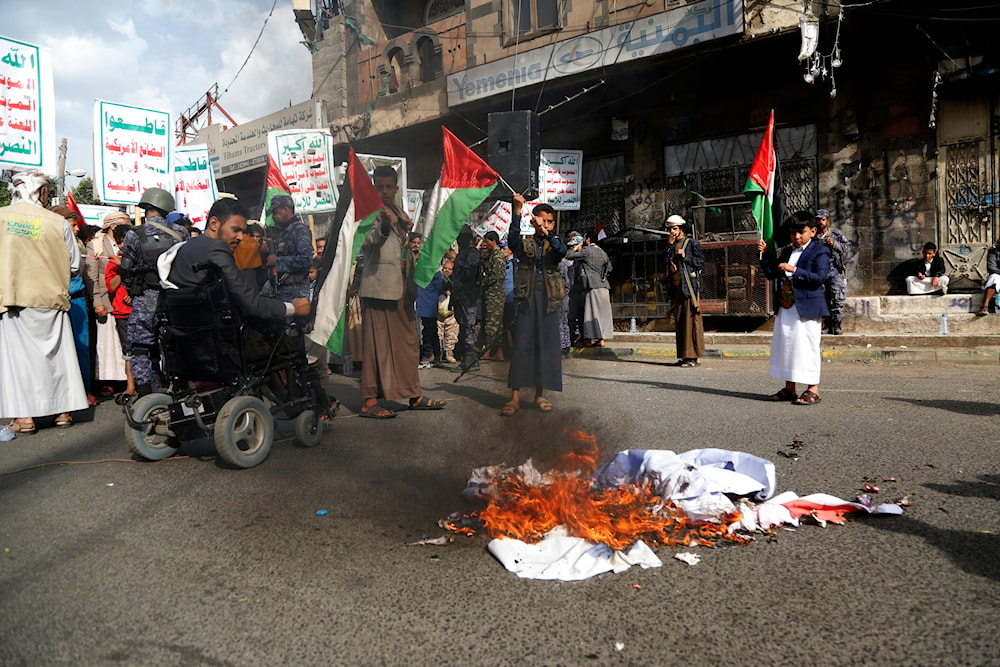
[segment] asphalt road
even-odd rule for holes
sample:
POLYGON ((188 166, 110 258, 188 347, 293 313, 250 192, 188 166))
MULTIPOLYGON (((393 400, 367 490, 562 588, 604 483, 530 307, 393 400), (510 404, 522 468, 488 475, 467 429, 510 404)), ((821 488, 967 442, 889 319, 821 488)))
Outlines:
POLYGON ((130 462, 117 406, 107 401, 70 430, 47 429, 0 445, 0 662, 4 665, 678 665, 983 665, 1000 663, 1000 487, 997 368, 986 366, 833 362, 825 366, 822 403, 811 408, 761 401, 781 384, 766 376, 766 361, 713 359, 693 370, 646 363, 573 359, 564 364, 566 391, 552 396, 556 411, 546 415, 525 408, 513 419, 503 419, 505 364, 491 364, 457 384, 446 369, 421 371, 427 395, 449 400, 442 412, 406 412, 382 422, 357 418, 357 380, 334 376, 329 383, 346 407, 315 449, 296 448, 286 423, 268 461, 250 470, 230 470, 217 463, 210 446, 188 448, 192 456, 153 463, 130 462), (743 450, 775 461, 780 491, 825 492, 851 500, 869 476, 879 479, 880 500, 911 499, 905 516, 851 519, 846 525, 778 531, 778 541, 714 549, 696 548, 703 561, 692 567, 672 558, 672 549, 657 549, 664 567, 605 575, 575 583, 519 580, 488 554, 485 538, 463 538, 444 547, 407 545, 443 533, 436 522, 452 512, 473 510, 459 495, 472 467, 546 459, 565 448, 567 425, 596 434, 604 461, 622 448, 721 448, 743 450), (804 442, 799 461, 778 456, 796 437, 804 442))

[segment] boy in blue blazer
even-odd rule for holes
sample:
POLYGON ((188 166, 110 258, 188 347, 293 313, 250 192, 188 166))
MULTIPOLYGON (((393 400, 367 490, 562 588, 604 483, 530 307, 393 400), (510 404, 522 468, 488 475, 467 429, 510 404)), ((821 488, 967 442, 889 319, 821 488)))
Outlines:
POLYGON ((831 253, 828 245, 813 241, 818 224, 812 211, 805 210, 795 213, 785 221, 792 244, 783 248, 776 259, 765 254, 766 244, 762 239, 758 247, 762 253, 761 266, 766 276, 777 284, 778 306, 771 346, 769 375, 785 381, 785 387, 769 397, 771 401, 790 401, 797 405, 810 406, 822 401, 818 391, 822 362, 820 347, 823 317, 829 315, 823 285, 829 273, 831 253), (806 389, 798 396, 796 387, 797 382, 806 385, 806 389))

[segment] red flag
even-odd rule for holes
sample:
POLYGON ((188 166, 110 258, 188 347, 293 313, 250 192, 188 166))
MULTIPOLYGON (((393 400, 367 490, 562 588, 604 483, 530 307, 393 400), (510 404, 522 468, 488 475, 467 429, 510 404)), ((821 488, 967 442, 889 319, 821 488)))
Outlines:
POLYGON ((607 235, 604 229, 602 222, 598 219, 596 222, 596 240, 600 241, 607 237, 607 235))
POLYGON ((271 155, 268 155, 268 164, 266 178, 266 189, 274 188, 281 190, 286 194, 291 194, 291 189, 273 159, 271 155))
POLYGON ((69 192, 67 198, 66 206, 78 216, 77 227, 78 228, 86 223, 85 219, 71 191, 69 192))

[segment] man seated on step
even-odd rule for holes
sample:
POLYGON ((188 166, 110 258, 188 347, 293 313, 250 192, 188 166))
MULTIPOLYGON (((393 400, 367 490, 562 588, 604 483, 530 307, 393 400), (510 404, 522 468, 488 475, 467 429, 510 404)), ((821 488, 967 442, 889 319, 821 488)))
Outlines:
POLYGON ((948 294, 949 277, 945 275, 945 266, 942 258, 937 255, 937 245, 933 242, 927 242, 923 247, 921 260, 912 260, 912 266, 910 274, 905 278, 908 294, 913 295, 929 294, 940 290, 943 295, 948 294))

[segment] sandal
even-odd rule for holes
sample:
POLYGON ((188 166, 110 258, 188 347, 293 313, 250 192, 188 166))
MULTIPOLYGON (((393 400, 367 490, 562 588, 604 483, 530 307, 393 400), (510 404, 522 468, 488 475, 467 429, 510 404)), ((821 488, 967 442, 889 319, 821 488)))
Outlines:
POLYGON ((776 402, 795 401, 797 397, 794 392, 785 387, 767 398, 768 401, 776 402))
POLYGON ((55 426, 58 428, 67 428, 71 427, 74 423, 72 417, 68 415, 57 417, 55 421, 55 426))
POLYGON ((975 314, 978 316, 984 316, 988 315, 988 310, 986 306, 984 306, 975 314))
POLYGON ((694 359, 685 359, 677 365, 684 368, 697 367, 702 363, 694 359))
POLYGON ((515 401, 510 401, 503 406, 499 415, 507 417, 512 416, 519 410, 519 404, 514 402, 515 401))
POLYGON ((367 410, 361 409, 358 414, 361 418, 380 419, 378 420, 396 418, 396 413, 391 411, 386 408, 377 405, 367 410))
POLYGON ((14 420, 9 423, 8 426, 15 434, 22 435, 29 435, 37 433, 37 428, 33 421, 30 425, 14 420))
POLYGON ((540 397, 535 400, 535 404, 539 411, 543 412, 551 412, 553 409, 553 404, 543 397, 540 397))
POLYGON ((820 396, 813 392, 808 390, 803 392, 799 398, 793 402, 793 405, 801 405, 808 406, 817 404, 822 400, 820 396))
POLYGON ((421 396, 409 404, 409 410, 439 410, 445 408, 445 403, 442 399, 437 401, 430 399, 425 396, 421 396))

